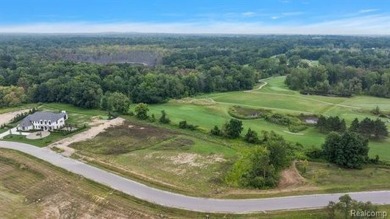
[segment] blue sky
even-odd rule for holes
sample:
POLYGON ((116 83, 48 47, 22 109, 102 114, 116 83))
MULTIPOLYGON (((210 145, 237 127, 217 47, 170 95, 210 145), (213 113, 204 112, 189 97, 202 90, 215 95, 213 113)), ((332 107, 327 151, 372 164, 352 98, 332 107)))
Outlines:
POLYGON ((390 0, 384 0, 186 0, 146 0, 142 1, 128 0, 14 0, 10 1, 0 0, 1 4, 0 11, 0 32, 29 32, 52 33, 71 33, 84 32, 88 33, 105 32, 139 32, 172 33, 232 33, 255 34, 390 34, 390 0))

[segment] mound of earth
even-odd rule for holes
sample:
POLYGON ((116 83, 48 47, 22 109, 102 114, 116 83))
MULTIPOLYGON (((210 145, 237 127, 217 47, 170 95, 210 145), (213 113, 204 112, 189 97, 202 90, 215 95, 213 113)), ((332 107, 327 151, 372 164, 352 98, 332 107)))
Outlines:
POLYGON ((281 178, 278 185, 278 188, 281 189, 293 188, 301 186, 306 184, 306 182, 305 178, 302 177, 296 168, 295 163, 294 161, 293 163, 289 168, 282 171, 281 174, 281 178))

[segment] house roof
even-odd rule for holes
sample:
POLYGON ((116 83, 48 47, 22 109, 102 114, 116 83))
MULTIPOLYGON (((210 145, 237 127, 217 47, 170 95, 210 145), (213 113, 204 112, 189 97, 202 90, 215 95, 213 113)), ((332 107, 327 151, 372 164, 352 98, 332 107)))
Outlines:
POLYGON ((57 121, 67 115, 65 114, 67 113, 60 112, 62 113, 56 113, 43 111, 41 112, 36 112, 24 118, 20 124, 18 124, 22 127, 26 127, 31 126, 33 121, 47 120, 48 122, 48 120, 53 121, 51 122, 57 121))

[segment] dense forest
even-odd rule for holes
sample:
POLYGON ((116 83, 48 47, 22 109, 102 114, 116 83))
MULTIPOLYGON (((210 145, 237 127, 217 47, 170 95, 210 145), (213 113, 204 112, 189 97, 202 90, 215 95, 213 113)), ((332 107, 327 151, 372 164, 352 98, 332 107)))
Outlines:
POLYGON ((130 35, 0 35, 0 106, 13 106, 27 102, 61 102, 87 108, 102 107, 102 101, 111 98, 113 93, 125 95, 134 103, 160 103, 172 98, 179 98, 203 93, 231 91, 252 89, 259 79, 279 75, 288 75, 285 82, 291 89, 310 94, 349 96, 363 94, 390 98, 390 39, 385 37, 303 36, 240 36, 233 35, 211 36, 134 34, 130 35))

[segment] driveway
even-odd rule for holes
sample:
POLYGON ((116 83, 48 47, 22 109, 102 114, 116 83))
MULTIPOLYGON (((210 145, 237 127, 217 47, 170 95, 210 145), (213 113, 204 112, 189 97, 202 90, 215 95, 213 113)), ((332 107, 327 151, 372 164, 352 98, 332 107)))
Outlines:
MULTIPOLYGON (((52 151, 47 148, 39 148, 28 144, 0 141, 0 148, 7 148, 17 150, 46 161, 54 165, 69 171, 83 176, 94 181, 105 185, 129 195, 149 202, 164 206, 189 210, 194 211, 215 213, 219 212, 228 213, 244 213, 279 210, 288 210, 314 208, 321 208, 326 206, 329 201, 335 201, 345 193, 307 195, 271 198, 255 199, 243 199, 239 200, 229 199, 213 199, 187 196, 169 192, 150 187, 103 170, 73 159, 65 157, 52 151)), ((390 191, 374 191, 372 192, 361 192, 349 193, 352 198, 361 201, 370 201, 375 204, 390 204, 390 191)))
POLYGON ((26 136, 30 134, 30 133, 25 132, 21 132, 17 131, 17 130, 16 126, 15 128, 13 128, 2 133, 0 133, 0 139, 2 139, 6 136, 11 134, 18 135, 22 135, 26 136))

